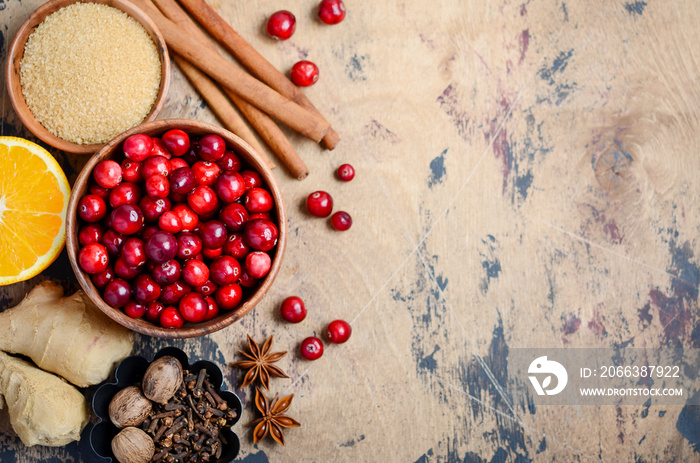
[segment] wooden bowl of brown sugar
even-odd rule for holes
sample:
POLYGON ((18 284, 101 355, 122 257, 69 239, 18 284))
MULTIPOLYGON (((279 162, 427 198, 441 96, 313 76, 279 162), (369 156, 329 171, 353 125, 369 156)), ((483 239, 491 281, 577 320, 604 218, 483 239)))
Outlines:
POLYGON ((170 80, 170 62, 165 42, 157 27, 145 13, 126 0, 51 0, 34 11, 18 30, 10 46, 6 70, 7 89, 14 108, 22 123, 38 138, 57 149, 78 154, 93 154, 117 135, 143 122, 154 120, 163 106, 170 80))

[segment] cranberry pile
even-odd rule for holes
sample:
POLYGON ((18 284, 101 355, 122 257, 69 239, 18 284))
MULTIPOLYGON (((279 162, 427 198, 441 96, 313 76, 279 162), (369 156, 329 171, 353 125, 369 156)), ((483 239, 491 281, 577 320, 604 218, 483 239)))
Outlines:
POLYGON ((81 247, 78 256, 79 266, 89 274, 107 304, 121 309, 132 318, 145 318, 166 328, 181 328, 185 321, 195 323, 210 320, 223 311, 234 310, 269 272, 278 236, 274 200, 260 174, 249 167, 230 149, 219 135, 211 134, 196 138, 179 129, 171 129, 158 138, 142 134, 131 135, 123 144, 121 156, 99 162, 94 168, 88 193, 79 200, 78 214, 82 222, 78 236, 81 247))

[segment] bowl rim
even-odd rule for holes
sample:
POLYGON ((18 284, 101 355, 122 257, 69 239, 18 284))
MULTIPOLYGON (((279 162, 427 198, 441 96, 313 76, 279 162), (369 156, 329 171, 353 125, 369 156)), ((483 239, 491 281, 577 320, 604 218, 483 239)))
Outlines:
POLYGON ((78 144, 63 139, 53 134, 36 119, 27 105, 23 94, 19 77, 19 69, 26 41, 36 28, 46 17, 64 7, 77 3, 94 3, 108 5, 123 11, 142 26, 155 43, 158 52, 161 65, 161 79, 158 93, 150 111, 142 123, 154 120, 160 112, 165 102, 170 82, 170 59, 165 40, 157 26, 143 11, 127 0, 50 0, 35 10, 22 24, 16 33, 9 47, 5 72, 7 92, 15 112, 25 127, 33 134, 47 144, 57 149, 74 154, 92 154, 102 148, 106 143, 91 144, 78 144))
POLYGON ((252 147, 239 137, 226 129, 208 123, 190 119, 163 119, 144 123, 118 135, 90 158, 79 174, 74 184, 69 201, 66 217, 66 248, 71 266, 82 289, 94 304, 111 319, 131 330, 144 335, 170 339, 187 338, 207 335, 229 326, 251 311, 263 298, 271 286, 280 269, 286 247, 287 229, 286 211, 281 191, 276 179, 261 157, 252 147), (99 162, 110 157, 126 138, 137 133, 145 133, 152 136, 161 134, 168 130, 177 128, 199 135, 211 133, 221 136, 227 143, 227 147, 231 148, 249 164, 260 173, 269 188, 275 203, 275 210, 277 217, 278 239, 270 270, 253 294, 232 311, 221 311, 219 315, 211 320, 194 324, 187 322, 182 328, 176 329, 163 328, 144 319, 134 319, 127 316, 121 309, 110 306, 103 300, 88 274, 81 269, 77 261, 79 244, 77 236, 80 224, 77 215, 77 205, 87 188, 93 168, 99 162))

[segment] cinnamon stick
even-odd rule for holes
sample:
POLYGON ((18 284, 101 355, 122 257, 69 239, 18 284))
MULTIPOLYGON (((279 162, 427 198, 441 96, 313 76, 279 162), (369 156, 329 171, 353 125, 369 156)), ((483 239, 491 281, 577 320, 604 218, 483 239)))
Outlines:
MULTIPOLYGON (((246 41, 204 0, 178 0, 201 25, 229 51, 254 75, 274 89, 306 108, 320 115, 320 113, 301 90, 296 86, 282 73, 270 63, 246 41)), ((340 139, 336 132, 331 127, 323 138, 324 146, 330 150, 334 149, 340 139)))
POLYGON ((260 145, 252 132, 236 111, 225 95, 213 81, 195 67, 178 55, 173 54, 173 59, 188 79, 222 123, 225 127, 240 137, 250 145, 256 152, 260 154, 267 166, 271 169, 276 168, 260 145))
MULTIPOLYGON (((287 138, 274 121, 266 114, 228 90, 224 90, 239 109, 259 134, 282 161, 294 177, 300 180, 306 177, 309 172, 307 167, 287 138)), ((177 4, 174 0, 152 0, 170 19, 189 34, 195 37, 212 50, 216 51, 215 47, 205 34, 177 4)))
POLYGON ((224 59, 217 53, 209 48, 199 40, 182 33, 174 22, 165 17, 153 4, 146 0, 131 0, 135 5, 143 10, 157 26, 169 47, 174 51, 224 86, 243 99, 259 108, 300 133, 317 142, 321 140, 330 126, 323 118, 299 105, 246 73, 224 59))

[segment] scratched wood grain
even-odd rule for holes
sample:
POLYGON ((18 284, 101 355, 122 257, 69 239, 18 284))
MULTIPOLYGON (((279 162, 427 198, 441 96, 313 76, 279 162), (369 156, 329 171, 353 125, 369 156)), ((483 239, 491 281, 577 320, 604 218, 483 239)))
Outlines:
MULTIPOLYGON (((289 212, 290 239, 284 265, 271 292, 256 310, 235 326, 201 339, 174 342, 138 337, 135 352, 148 355, 169 344, 219 363, 247 408, 241 423, 251 420, 251 390, 238 390, 240 372, 227 368, 249 332, 258 340, 274 333, 277 347, 293 352, 280 363, 292 379, 272 381, 273 392, 296 394, 290 413, 303 427, 289 431, 284 449, 267 442, 254 445, 242 423, 235 428, 243 438, 240 462, 390 461, 395 462, 659 461, 700 462, 700 411, 693 407, 630 406, 546 407, 514 402, 516 379, 508 376, 508 349, 524 347, 700 346, 698 301, 699 147, 700 67, 700 5, 693 1, 527 1, 363 2, 347 0, 348 16, 339 26, 324 26, 314 19, 315 0, 237 2, 210 0, 210 4, 278 68, 286 72, 297 59, 311 59, 322 69, 319 82, 305 91, 344 139, 336 150, 330 153, 287 131, 312 173, 299 183, 277 168, 289 212), (321 333, 325 324, 336 317, 353 322, 353 338, 344 346, 329 346, 321 360, 309 364, 294 353, 304 336, 321 333), (342 234, 303 213, 304 196, 318 188, 331 192, 337 208, 353 214, 353 229, 342 234), (261 33, 267 15, 283 7, 297 14, 297 33, 287 42, 272 42, 261 33), (275 313, 280 300, 292 293, 304 298, 310 316, 301 325, 285 325, 275 313), (356 180, 342 185, 332 173, 344 161, 357 167, 356 180)), ((6 415, 0 413, 0 462, 87 461, 75 444, 64 449, 24 448, 9 430, 6 415)), ((177 70, 162 116, 217 121, 177 70)), ((41 0, 5 0, 0 3, 3 60, 14 31, 41 0)), ((35 281, 0 289, 0 309, 14 305, 39 278, 53 278, 75 288, 64 256, 35 281)), ((2 133, 30 137, 16 118, 3 91, 2 133)), ((72 181, 86 159, 54 152, 72 181)))

